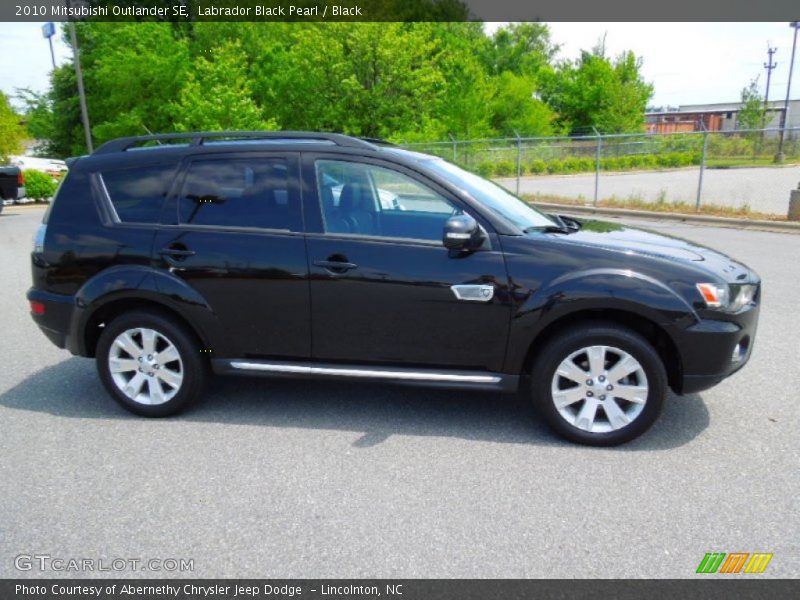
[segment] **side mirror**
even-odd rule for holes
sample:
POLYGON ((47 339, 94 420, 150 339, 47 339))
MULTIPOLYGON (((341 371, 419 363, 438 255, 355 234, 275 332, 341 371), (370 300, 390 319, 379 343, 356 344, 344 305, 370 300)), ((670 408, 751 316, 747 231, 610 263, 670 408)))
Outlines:
POLYGON ((443 233, 443 244, 447 249, 465 250, 469 250, 477 248, 483 243, 485 236, 475 219, 468 215, 464 214, 451 217, 445 222, 443 233))

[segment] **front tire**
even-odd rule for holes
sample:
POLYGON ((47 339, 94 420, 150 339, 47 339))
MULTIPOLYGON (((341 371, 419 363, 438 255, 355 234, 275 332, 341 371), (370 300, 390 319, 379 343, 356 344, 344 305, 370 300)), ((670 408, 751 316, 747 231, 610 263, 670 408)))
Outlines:
POLYGON ((646 431, 654 422, 660 413, 666 395, 667 385, 666 372, 661 358, 651 344, 637 332, 611 323, 593 323, 571 329, 549 341, 537 356, 531 372, 533 401, 552 429, 567 439, 584 444, 598 446, 614 446, 634 439, 646 431))
POLYGON ((96 353, 96 359, 99 375, 108 392, 126 409, 138 415, 149 417, 164 417, 179 413, 200 396, 205 383, 207 369, 193 335, 182 326, 163 313, 147 310, 138 310, 123 314, 107 324, 99 338, 96 353))

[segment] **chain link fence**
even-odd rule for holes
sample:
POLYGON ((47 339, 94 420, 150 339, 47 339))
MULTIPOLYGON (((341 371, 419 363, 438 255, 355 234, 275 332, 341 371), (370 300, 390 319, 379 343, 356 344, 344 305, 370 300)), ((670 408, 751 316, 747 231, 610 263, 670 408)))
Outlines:
MULTIPOLYGON (((527 137, 448 141, 403 144, 409 149, 442 157, 486 177, 493 177, 518 194, 575 199, 597 204, 598 200, 626 196, 644 201, 693 203, 698 210, 704 200, 704 185, 708 190, 710 203, 728 205, 747 203, 758 205, 759 195, 765 193, 764 186, 755 181, 750 198, 742 195, 747 191, 737 182, 751 173, 747 167, 777 167, 776 156, 782 152, 781 165, 800 164, 800 129, 786 128, 781 143, 781 129, 771 129, 675 133, 599 134, 570 137, 527 137), (678 175, 663 173, 680 169, 678 175), (714 178, 707 175, 710 170, 716 171, 714 178), (731 181, 726 194, 725 179, 731 181), (546 182, 562 182, 556 186, 546 182)), ((754 180, 769 179, 773 169, 764 169, 754 180)), ((788 198, 789 189, 798 187, 796 181, 787 189, 783 187, 782 198, 788 198)), ((800 176, 791 169, 781 179, 800 176)), ((784 184, 774 181, 776 188, 784 184)))

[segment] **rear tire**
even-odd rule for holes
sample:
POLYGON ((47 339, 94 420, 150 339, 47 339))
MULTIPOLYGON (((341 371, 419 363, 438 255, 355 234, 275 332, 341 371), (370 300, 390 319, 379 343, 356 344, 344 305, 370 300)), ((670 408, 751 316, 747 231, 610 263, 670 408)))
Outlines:
POLYGON ((99 338, 96 351, 97 368, 102 382, 112 397, 126 409, 138 415, 149 417, 164 417, 179 413, 196 400, 201 394, 207 378, 207 367, 194 336, 186 328, 164 313, 152 310, 137 310, 122 314, 106 325, 99 338))
POLYGON ((662 360, 651 344, 637 332, 615 324, 597 322, 569 329, 548 342, 538 354, 531 371, 531 390, 534 403, 551 428, 565 438, 583 444, 597 446, 613 446, 628 442, 643 434, 656 420, 662 408, 667 388, 667 376, 662 360))

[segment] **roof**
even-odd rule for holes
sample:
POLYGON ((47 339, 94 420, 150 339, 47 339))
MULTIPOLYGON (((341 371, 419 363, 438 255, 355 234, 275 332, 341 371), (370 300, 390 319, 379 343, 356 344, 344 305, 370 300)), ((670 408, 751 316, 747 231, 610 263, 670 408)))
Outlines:
MULTIPOLYGON (((647 111, 646 115, 656 116, 661 115, 672 115, 706 113, 717 113, 738 112, 742 107, 742 102, 729 102, 725 103, 715 103, 687 105, 680 105, 677 110, 648 112, 647 111)), ((784 100, 773 100, 769 102, 769 110, 782 110, 784 106, 784 100)), ((800 99, 790 100, 790 104, 800 103, 800 99)))

